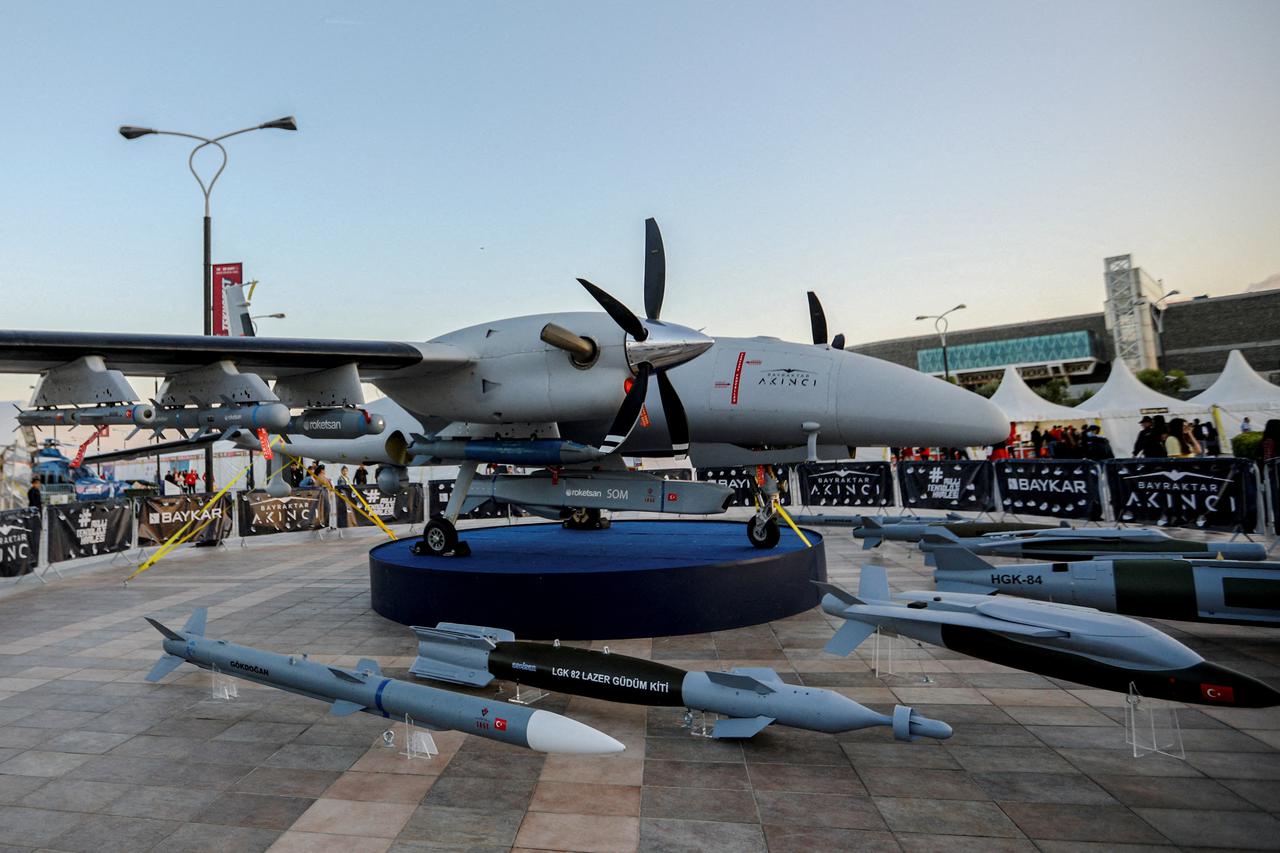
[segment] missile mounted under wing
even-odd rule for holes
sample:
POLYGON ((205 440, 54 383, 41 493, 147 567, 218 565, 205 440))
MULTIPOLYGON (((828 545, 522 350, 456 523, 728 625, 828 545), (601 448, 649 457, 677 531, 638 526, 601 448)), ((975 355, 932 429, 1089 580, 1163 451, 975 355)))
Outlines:
POLYGON ((983 594, 1001 593, 1027 598, 1079 605, 1125 615, 1188 621, 1251 625, 1280 625, 1280 563, 1227 560, 1191 560, 1160 558, 1111 558, 1069 562, 994 565, 963 548, 936 548, 934 582, 941 591, 983 594))
POLYGON ((1128 692, 1131 686, 1144 696, 1190 703, 1234 707, 1269 707, 1280 704, 1280 692, 1258 679, 1205 660, 1182 643, 1140 620, 1083 607, 1008 597, 949 592, 914 591, 891 595, 884 567, 863 566, 857 597, 831 584, 818 583, 825 593, 820 606, 829 614, 847 620, 825 648, 830 653, 847 655, 878 628, 1009 667, 1107 690, 1128 692))
POLYGON ((156 682, 185 662, 308 697, 332 702, 331 715, 346 716, 360 711, 389 718, 412 718, 418 725, 438 730, 454 730, 547 753, 598 754, 622 752, 624 745, 600 731, 561 715, 384 677, 376 661, 362 659, 354 669, 312 662, 304 656, 278 654, 204 637, 207 610, 197 609, 179 633, 150 618, 146 620, 164 636, 164 654, 145 678, 156 682))
POLYGON ((962 537, 944 528, 923 530, 919 547, 926 553, 925 565, 934 565, 933 553, 937 548, 960 547, 977 554, 1033 559, 1064 560, 1090 559, 1096 556, 1153 556, 1195 558, 1220 558, 1232 560, 1260 561, 1266 559, 1266 549, 1261 543, 1202 541, 1175 538, 1159 528, 1062 528, 994 533, 969 537, 962 537))
POLYGON ((834 733, 884 725, 892 728, 895 739, 907 741, 922 736, 947 739, 953 731, 946 723, 924 717, 907 706, 896 705, 892 715, 880 714, 834 691, 784 683, 774 670, 765 668, 736 668, 728 672, 709 671, 693 672, 645 659, 580 648, 517 641, 510 630, 440 622, 435 628, 413 627, 419 641, 419 654, 410 672, 421 677, 480 687, 487 685, 496 678, 558 692, 633 704, 679 707, 720 714, 713 731, 714 738, 750 738, 771 724, 834 733))

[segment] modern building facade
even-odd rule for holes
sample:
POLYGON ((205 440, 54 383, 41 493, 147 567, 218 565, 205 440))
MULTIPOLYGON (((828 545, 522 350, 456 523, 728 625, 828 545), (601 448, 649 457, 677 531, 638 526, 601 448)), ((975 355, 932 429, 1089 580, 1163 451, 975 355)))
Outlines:
MULTIPOLYGON (((1192 393, 1207 388, 1221 372, 1231 349, 1240 349, 1253 368, 1274 383, 1280 384, 1280 288, 1216 297, 1203 296, 1174 302, 1165 297, 1158 282, 1124 255, 1104 259, 1104 308, 1102 312, 951 332, 947 333, 947 356, 952 377, 962 384, 973 387, 1000 378, 1007 366, 1015 366, 1030 384, 1060 376, 1082 390, 1100 385, 1108 377, 1112 361, 1122 357, 1133 372, 1152 367, 1186 372, 1192 393)), ((853 345, 848 349, 942 376, 942 353, 937 334, 931 334, 853 345)))

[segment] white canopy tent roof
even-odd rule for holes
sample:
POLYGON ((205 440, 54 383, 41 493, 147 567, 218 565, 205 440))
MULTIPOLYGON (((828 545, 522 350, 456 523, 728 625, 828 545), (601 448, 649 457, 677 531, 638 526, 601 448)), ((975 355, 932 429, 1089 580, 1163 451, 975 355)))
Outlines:
POLYGON ((1011 366, 1006 368, 1004 375, 996 392, 990 400, 1003 410, 1010 421, 1020 423, 1045 422, 1060 423, 1068 421, 1078 421, 1090 418, 1091 414, 1078 412, 1073 408, 1053 403, 1041 397, 1027 385, 1016 368, 1011 366))
POLYGON ((1166 408, 1172 414, 1208 412, 1208 406, 1181 401, 1161 393, 1144 384, 1136 378, 1122 359, 1118 358, 1112 362, 1110 375, 1101 389, 1094 395, 1075 407, 1082 416, 1090 418, 1113 416, 1139 418, 1141 409, 1166 408))
POLYGON ((1203 408, 1217 407, 1226 413, 1226 417, 1219 418, 1219 429, 1229 438, 1239 434, 1241 421, 1249 416, 1255 430, 1262 431, 1267 419, 1280 418, 1280 388, 1267 381, 1252 368, 1239 350, 1232 350, 1222 373, 1210 387, 1189 401, 1203 408))

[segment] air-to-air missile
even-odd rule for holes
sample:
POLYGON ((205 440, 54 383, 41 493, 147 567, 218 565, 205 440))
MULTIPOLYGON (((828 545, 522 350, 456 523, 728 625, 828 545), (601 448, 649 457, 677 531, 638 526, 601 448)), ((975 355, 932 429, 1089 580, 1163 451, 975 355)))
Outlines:
POLYGON ((1019 532, 992 533, 970 537, 962 537, 944 528, 924 531, 919 547, 926 552, 925 565, 933 565, 933 550, 942 547, 962 547, 976 554, 1033 559, 1064 560, 1090 559, 1096 556, 1151 556, 1197 558, 1212 558, 1220 556, 1224 559, 1257 561, 1266 559, 1266 550, 1261 543, 1202 541, 1174 538, 1162 530, 1154 528, 1060 528, 1019 532))
POLYGON ((771 724, 833 733, 878 726, 891 726, 896 739, 908 741, 920 736, 948 738, 953 732, 946 723, 921 716, 909 707, 897 705, 892 715, 880 714, 834 691, 784 683, 774 670, 765 668, 736 668, 727 672, 692 672, 653 661, 602 651, 518 641, 509 630, 441 622, 435 628, 413 627, 419 641, 419 654, 409 672, 421 677, 480 687, 497 678, 533 687, 623 703, 684 708, 721 714, 713 729, 714 738, 750 738, 771 724))
POLYGON ((825 612, 847 620, 826 647, 827 652, 847 655, 878 628, 1002 665, 1102 689, 1126 692, 1132 687, 1143 696, 1197 704, 1242 707, 1268 707, 1280 704, 1280 692, 1255 678, 1205 660, 1182 643, 1139 620, 1086 607, 1008 597, 922 590, 891 595, 884 567, 863 566, 857 597, 831 584, 819 583, 825 593, 821 605, 825 612))
POLYGON ((163 407, 152 404, 105 406, 78 408, 52 408, 27 410, 18 414, 19 425, 30 426, 120 425, 162 432, 170 428, 182 432, 193 430, 200 432, 238 428, 251 430, 264 429, 270 432, 282 431, 290 422, 289 407, 277 402, 201 407, 163 407))
POLYGON ((942 591, 982 594, 1001 593, 1027 598, 1079 605, 1125 615, 1177 620, 1252 625, 1280 625, 1280 563, 1156 558, 1128 558, 1050 563, 995 565, 962 548, 939 548, 935 549, 935 586, 942 591))
POLYGON ((621 752, 625 745, 602 732, 559 714, 447 691, 383 676, 376 661, 360 660, 354 669, 311 662, 304 656, 277 654, 204 637, 207 610, 197 609, 179 633, 152 619, 146 620, 164 636, 164 654, 145 678, 156 682, 185 662, 323 701, 332 701, 331 714, 342 717, 359 711, 390 718, 409 719, 426 728, 458 731, 547 753, 600 754, 621 752))
POLYGON ((852 534, 854 538, 862 540, 865 551, 879 546, 884 541, 919 542, 927 532, 946 530, 960 537, 975 537, 995 533, 1058 529, 1059 525, 1005 522, 980 522, 970 521, 953 514, 946 516, 919 517, 911 516, 862 516, 856 521, 852 534))

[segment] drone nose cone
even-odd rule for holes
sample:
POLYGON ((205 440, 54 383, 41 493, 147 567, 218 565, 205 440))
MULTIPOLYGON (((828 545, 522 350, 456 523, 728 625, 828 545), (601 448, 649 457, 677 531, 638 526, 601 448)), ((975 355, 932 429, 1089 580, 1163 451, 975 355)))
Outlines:
POLYGON ((840 432, 844 442, 851 446, 891 445, 961 447, 993 444, 1003 440, 1009 435, 1009 421, 999 407, 977 394, 939 379, 905 367, 855 353, 847 353, 841 364, 838 399, 840 432))
POLYGON ((706 351, 715 343, 713 339, 691 328, 649 319, 643 323, 648 333, 642 342, 629 337, 625 343, 629 363, 634 368, 643 363, 648 363, 655 369, 669 368, 689 361, 706 351))

